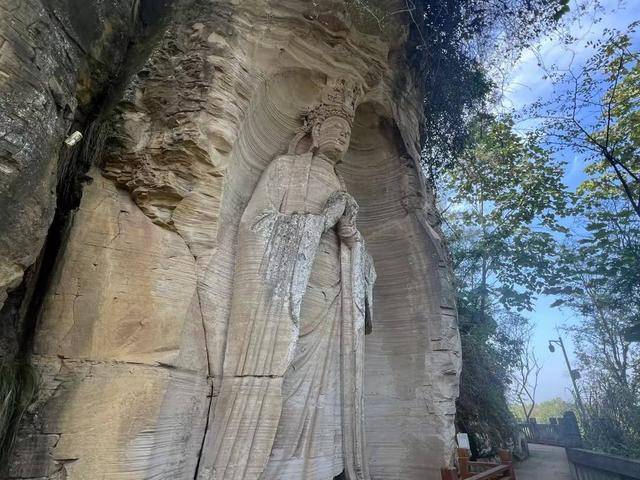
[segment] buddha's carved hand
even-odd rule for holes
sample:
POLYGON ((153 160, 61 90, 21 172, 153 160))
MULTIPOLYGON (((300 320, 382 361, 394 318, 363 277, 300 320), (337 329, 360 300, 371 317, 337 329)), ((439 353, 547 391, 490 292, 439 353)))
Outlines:
POLYGON ((325 217, 325 232, 337 225, 337 232, 340 237, 347 245, 352 246, 360 239, 360 235, 356 227, 356 218, 359 208, 355 199, 349 193, 342 191, 337 191, 330 195, 325 205, 324 213, 325 217))
POLYGON ((338 191, 331 194, 327 200, 324 207, 325 223, 325 232, 335 226, 343 215, 347 204, 347 197, 351 197, 346 192, 338 191))
POLYGON ((338 228, 338 234, 342 240, 348 245, 352 247, 357 242, 361 239, 360 234, 357 229, 356 224, 356 219, 359 208, 357 203, 353 197, 347 194, 346 203, 343 215, 339 219, 337 224, 338 228))

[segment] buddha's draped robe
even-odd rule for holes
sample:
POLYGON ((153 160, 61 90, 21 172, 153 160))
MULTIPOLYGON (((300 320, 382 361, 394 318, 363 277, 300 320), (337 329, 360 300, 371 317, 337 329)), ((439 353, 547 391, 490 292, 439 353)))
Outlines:
POLYGON ((280 479, 330 480, 344 470, 349 480, 368 479, 364 450, 362 377, 365 322, 369 325, 372 287, 375 275, 371 261, 361 240, 349 246, 341 242, 333 226, 325 231, 325 206, 329 197, 342 189, 332 164, 322 157, 309 154, 285 155, 274 160, 263 174, 241 219, 233 294, 221 388, 210 433, 203 448, 213 448, 213 465, 201 464, 200 478, 273 480, 280 479))

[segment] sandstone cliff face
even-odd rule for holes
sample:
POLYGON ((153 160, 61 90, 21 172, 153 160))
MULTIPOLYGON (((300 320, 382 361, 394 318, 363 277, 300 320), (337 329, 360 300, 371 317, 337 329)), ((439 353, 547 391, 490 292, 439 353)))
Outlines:
POLYGON ((64 138, 96 116, 95 105, 107 97, 131 51, 129 41, 143 39, 147 26, 158 19, 163 0, 152 6, 145 0, 96 0, 88 2, 67 0, 5 0, 0 3, 0 201, 2 208, 0 212, 0 309, 4 305, 8 294, 12 294, 12 302, 0 313, 0 358, 14 356, 23 327, 24 308, 33 282, 23 281, 25 271, 32 277, 37 277, 36 259, 41 251, 56 208, 56 188, 61 189, 57 177, 67 166, 68 174, 59 176, 72 189, 74 168, 58 160, 69 152, 61 151, 64 138))
MULTIPOLYGON (((38 397, 21 426, 7 478, 192 479, 209 451, 203 447, 220 383, 240 217, 262 172, 273 158, 284 152, 300 125, 303 110, 317 101, 326 78, 348 76, 364 84, 365 94, 357 110, 350 148, 340 171, 361 208, 358 224, 366 239, 379 275, 374 294, 375 325, 365 344, 366 429, 372 478, 378 479, 436 479, 453 452, 453 420, 459 373, 459 343, 446 254, 438 229, 434 205, 419 168, 419 134, 421 95, 403 54, 408 20, 400 13, 382 31, 356 3, 287 0, 210 2, 205 0, 185 2, 109 118, 109 132, 99 165, 94 167, 44 295, 36 326, 31 359, 43 379, 38 397)), ((55 156, 62 134, 71 123, 53 101, 44 111, 53 130, 40 132, 42 139, 29 136, 40 173, 30 177, 39 183, 27 200, 15 195, 0 199, 3 205, 17 205, 8 224, 22 242, 0 239, 0 250, 6 257, 1 285, 12 289, 39 251, 54 208, 55 156)), ((26 181, 27 160, 21 168, 8 166, 16 182, 26 181)), ((83 96, 69 86, 68 103, 83 96)), ((20 91, 15 84, 0 87, 20 91)))

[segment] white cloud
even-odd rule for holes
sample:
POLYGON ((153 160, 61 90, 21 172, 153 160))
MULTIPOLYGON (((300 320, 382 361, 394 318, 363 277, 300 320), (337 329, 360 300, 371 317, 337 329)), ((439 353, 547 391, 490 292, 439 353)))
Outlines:
MULTIPOLYGON (((552 91, 553 86, 550 81, 546 80, 544 68, 540 64, 548 66, 556 65, 562 69, 573 68, 579 68, 586 60, 592 51, 585 45, 589 41, 596 40, 602 36, 605 29, 613 29, 624 30, 632 21, 640 19, 636 0, 629 2, 618 0, 607 0, 602 2, 601 17, 595 17, 591 15, 569 15, 564 21, 560 30, 564 32, 569 32, 577 40, 570 50, 560 41, 560 32, 556 32, 543 38, 533 47, 524 52, 507 77, 504 90, 504 107, 518 109, 524 107, 538 99, 545 99, 552 91)), ((640 44, 640 33, 634 39, 634 43, 640 44)))

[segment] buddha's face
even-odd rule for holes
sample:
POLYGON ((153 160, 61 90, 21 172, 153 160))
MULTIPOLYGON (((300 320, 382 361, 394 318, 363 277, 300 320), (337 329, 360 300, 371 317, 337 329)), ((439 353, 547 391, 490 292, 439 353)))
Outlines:
POLYGON ((337 116, 333 116, 326 119, 318 126, 314 130, 313 134, 314 138, 314 142, 317 146, 317 152, 323 154, 335 163, 337 163, 341 161, 348 148, 351 132, 351 125, 346 119, 337 116))

